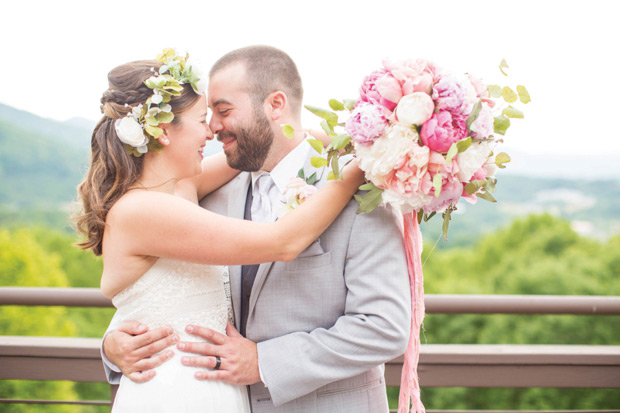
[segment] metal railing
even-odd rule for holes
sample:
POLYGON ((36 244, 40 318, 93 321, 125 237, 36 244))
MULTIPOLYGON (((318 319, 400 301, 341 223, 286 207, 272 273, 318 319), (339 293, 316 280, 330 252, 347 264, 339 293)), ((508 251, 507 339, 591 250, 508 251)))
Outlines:
MULTIPOLYGON (((568 345, 463 345, 459 344, 433 345, 422 345, 418 371, 422 385, 428 387, 549 387, 572 388, 620 388, 620 346, 568 345)), ((105 382, 100 356, 100 338, 0 336, 0 379, 61 380, 105 382)), ((525 296, 503 295, 428 295, 424 298, 427 313, 460 314, 561 314, 584 315, 620 315, 620 297, 598 296, 525 296)), ((96 288, 56 288, 0 287, 0 305, 45 306, 112 307, 111 302, 96 288)), ((389 386, 399 386, 402 366, 402 356, 386 364, 386 381, 389 386)), ((27 403, 65 403, 64 401, 21 400, 5 399, 0 402, 27 403)), ((90 404, 109 404, 109 401, 68 401, 67 403, 90 404)))

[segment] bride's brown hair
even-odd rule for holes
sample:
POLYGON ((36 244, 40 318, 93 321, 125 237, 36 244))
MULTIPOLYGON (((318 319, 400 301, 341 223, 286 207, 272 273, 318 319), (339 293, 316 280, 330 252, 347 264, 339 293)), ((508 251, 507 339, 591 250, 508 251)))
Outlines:
MULTIPOLYGON (((84 180, 78 187, 78 195, 82 205, 82 212, 75 217, 77 230, 87 238, 77 245, 84 249, 90 249, 97 256, 102 255, 102 242, 106 218, 109 210, 114 204, 137 180, 142 175, 144 156, 136 157, 127 153, 115 130, 115 122, 128 114, 133 106, 144 104, 153 93, 143 82, 153 75, 152 68, 159 69, 163 63, 153 60, 143 60, 129 63, 117 67, 108 73, 109 88, 101 97, 101 109, 103 116, 96 125, 91 138, 91 148, 90 167, 84 180)), ((178 115, 193 106, 200 97, 189 84, 185 84, 180 96, 173 96, 169 103, 174 114, 178 115)), ((178 122, 179 117, 175 116, 172 123, 178 122)))

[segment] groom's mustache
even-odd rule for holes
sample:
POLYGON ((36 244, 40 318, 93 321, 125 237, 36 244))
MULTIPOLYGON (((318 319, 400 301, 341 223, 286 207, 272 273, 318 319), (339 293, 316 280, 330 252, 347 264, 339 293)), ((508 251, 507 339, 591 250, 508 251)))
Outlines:
POLYGON ((232 138, 237 139, 236 134, 235 134, 231 132, 222 132, 216 135, 216 139, 221 142, 224 139, 228 138, 232 138))

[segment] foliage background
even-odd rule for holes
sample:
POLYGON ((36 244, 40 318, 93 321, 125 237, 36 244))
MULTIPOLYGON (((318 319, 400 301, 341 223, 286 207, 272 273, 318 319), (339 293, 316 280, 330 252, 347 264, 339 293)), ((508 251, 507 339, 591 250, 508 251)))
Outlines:
MULTIPOLYGON (((620 220, 617 211, 620 206, 620 180, 576 180, 499 175, 497 204, 481 203, 459 207, 467 213, 453 215, 449 243, 440 238, 440 218, 422 226, 425 237, 424 257, 425 291, 432 294, 547 294, 570 295, 620 295, 620 220)), ((44 119, 0 104, 0 286, 98 287, 102 261, 73 246, 76 239, 68 218, 74 208, 75 189, 86 169, 91 125, 78 120, 63 123, 44 119)), ((425 319, 422 343, 521 344, 579 344, 620 345, 620 316, 455 315, 429 314, 425 319)), ((480 389, 423 387, 422 396, 427 409, 607 409, 620 407, 620 391, 613 389, 480 389)), ((1 306, 0 311, 0 335, 18 335, 102 337, 114 309, 1 306)), ((0 398, 69 399, 109 399, 109 386, 103 383, 46 382, 1 380, 0 398)), ((45 411, 108 411, 99 407, 50 406, 45 411)), ((2 405, 2 411, 13 412, 35 411, 41 409, 24 404, 2 405)), ((395 408, 398 389, 389 389, 391 402, 395 408)))

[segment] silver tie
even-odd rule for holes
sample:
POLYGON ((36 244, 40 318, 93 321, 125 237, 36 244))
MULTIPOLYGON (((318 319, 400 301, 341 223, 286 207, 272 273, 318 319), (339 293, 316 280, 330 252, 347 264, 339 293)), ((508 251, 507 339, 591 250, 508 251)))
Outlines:
POLYGON ((268 173, 259 176, 259 177, 255 183, 253 190, 253 196, 251 210, 252 220, 259 222, 272 222, 274 221, 272 210, 273 206, 269 194, 271 190, 275 185, 271 177, 268 173))

